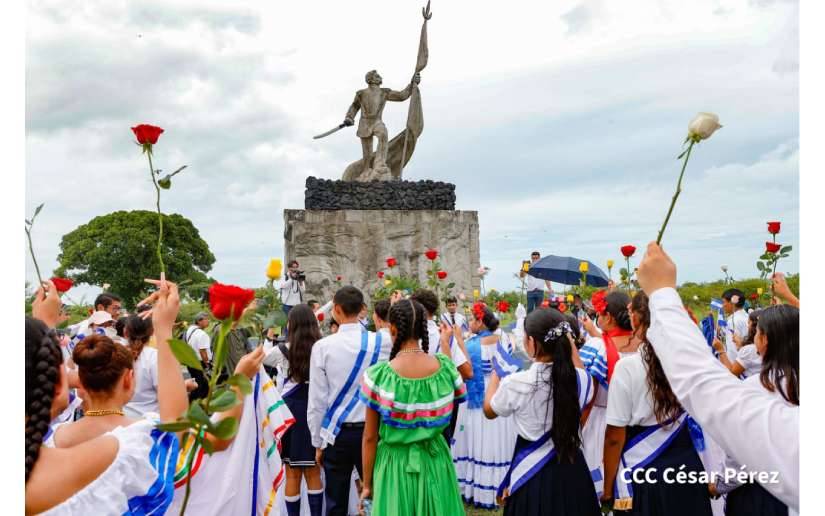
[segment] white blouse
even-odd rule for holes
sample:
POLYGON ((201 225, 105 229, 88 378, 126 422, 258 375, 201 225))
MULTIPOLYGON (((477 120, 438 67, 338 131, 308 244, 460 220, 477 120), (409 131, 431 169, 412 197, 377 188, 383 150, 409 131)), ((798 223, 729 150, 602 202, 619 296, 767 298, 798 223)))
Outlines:
POLYGON ((159 413, 158 392, 158 364, 157 349, 145 345, 134 364, 135 391, 130 401, 123 407, 126 415, 133 418, 140 418, 149 413, 159 413))
POLYGON ((675 288, 661 288, 650 295, 651 324, 648 334, 673 391, 683 406, 711 437, 732 457, 753 472, 778 472, 779 483, 766 483, 763 487, 793 510, 798 511, 800 479, 799 464, 799 406, 790 406, 772 393, 754 387, 737 379, 708 352, 707 344, 700 330, 690 319, 675 288))
POLYGON ((653 400, 646 379, 647 372, 640 353, 635 353, 623 358, 616 363, 611 381, 607 406, 606 419, 607 424, 615 427, 640 426, 648 426, 657 424, 653 406, 653 400))
MULTIPOLYGON (((526 440, 535 441, 542 437, 552 426, 553 414, 553 401, 550 395, 550 382, 553 364, 534 362, 528 370, 511 374, 501 380, 499 387, 490 402, 492 410, 501 417, 513 416, 518 433, 526 440)), ((580 408, 593 398, 595 383, 585 370, 577 368, 580 408)))
POLYGON ((101 475, 64 502, 41 514, 45 515, 82 516, 93 514, 97 516, 114 516, 123 514, 129 511, 129 502, 131 498, 145 495, 155 482, 158 475, 150 460, 150 453, 153 447, 151 432, 154 423, 146 419, 125 427, 118 427, 104 435, 111 435, 117 438, 119 446, 115 459, 101 475))
POLYGON ((758 376, 761 371, 762 363, 762 358, 758 353, 755 344, 748 344, 739 349, 738 354, 735 360, 741 366, 744 368, 744 377, 758 376))

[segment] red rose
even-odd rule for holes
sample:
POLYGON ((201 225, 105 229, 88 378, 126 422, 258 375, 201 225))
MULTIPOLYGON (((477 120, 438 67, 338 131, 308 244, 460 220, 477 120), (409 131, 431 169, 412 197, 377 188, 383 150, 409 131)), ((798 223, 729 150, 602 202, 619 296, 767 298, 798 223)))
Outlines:
POLYGON ((775 254, 779 252, 781 248, 781 246, 782 245, 771 242, 766 242, 766 251, 769 253, 775 254))
POLYGON ((384 277, 384 273, 383 271, 379 271, 377 274, 378 278, 381 279, 384 277))
POLYGON ((163 128, 147 124, 141 124, 132 128, 137 140, 141 144, 156 144, 160 134, 164 132, 163 128))
POLYGON ((387 266, 390 268, 392 268, 398 265, 398 264, 397 260, 393 257, 388 257, 386 260, 387 266))
POLYGON ((597 313, 602 314, 607 310, 607 304, 606 299, 607 291, 601 290, 594 293, 591 298, 591 302, 593 306, 597 313))
POLYGON ((322 312, 317 315, 317 318, 319 322, 323 322, 325 317, 324 313, 322 312))
POLYGON ((210 308, 213 315, 216 319, 223 320, 230 318, 239 320, 245 308, 255 299, 255 290, 247 289, 232 285, 226 285, 216 282, 211 285, 208 292, 210 308))
POLYGON ((620 248, 622 255, 627 258, 631 257, 635 254, 636 248, 635 246, 629 245, 625 245, 620 248))
POLYGON ((567 309, 567 307, 565 303, 560 303, 558 307, 558 310, 563 313, 565 313, 567 309))
POLYGON ((779 233, 780 232, 781 222, 777 221, 772 221, 774 222, 769 222, 767 223, 768 227, 768 232, 774 235, 779 233))
POLYGON ((541 307, 544 308, 548 308, 550 305, 550 301, 547 299, 541 303, 541 307))
POLYGON ((498 311, 502 313, 508 312, 510 307, 509 303, 507 301, 503 300, 498 302, 497 307, 498 311))
POLYGON ((425 256, 431 261, 435 260, 438 256, 438 251, 434 249, 430 248, 425 252, 425 256))
POLYGON ((445 271, 438 271, 437 274, 437 276, 439 280, 443 280, 447 278, 447 272, 445 271))
POLYGON ((337 277, 336 275, 336 281, 340 281, 342 280, 342 276, 338 275, 337 277))
POLYGON ((759 297, 760 296, 756 293, 752 293, 750 297, 751 300, 757 300, 759 297))
POLYGON ((60 278, 54 277, 50 279, 54 284, 58 293, 62 293, 67 291, 71 289, 73 285, 73 280, 65 278, 60 278))

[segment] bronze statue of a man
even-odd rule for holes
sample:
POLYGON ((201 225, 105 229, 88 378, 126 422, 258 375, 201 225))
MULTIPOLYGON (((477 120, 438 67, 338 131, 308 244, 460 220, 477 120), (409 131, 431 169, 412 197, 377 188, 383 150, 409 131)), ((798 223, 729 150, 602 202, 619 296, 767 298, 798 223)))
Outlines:
POLYGON ((401 91, 397 91, 387 88, 381 88, 382 79, 376 70, 367 72, 365 79, 368 87, 356 92, 354 100, 346 114, 343 124, 347 126, 354 126, 354 118, 360 109, 361 115, 356 135, 361 139, 363 155, 363 165, 362 180, 367 178, 382 179, 390 176, 390 170, 387 165, 388 139, 387 129, 382 120, 382 112, 387 101, 405 101, 411 96, 413 84, 420 84, 420 74, 416 73, 411 84, 401 91), (373 146, 373 136, 379 141, 370 167, 370 158, 373 146))

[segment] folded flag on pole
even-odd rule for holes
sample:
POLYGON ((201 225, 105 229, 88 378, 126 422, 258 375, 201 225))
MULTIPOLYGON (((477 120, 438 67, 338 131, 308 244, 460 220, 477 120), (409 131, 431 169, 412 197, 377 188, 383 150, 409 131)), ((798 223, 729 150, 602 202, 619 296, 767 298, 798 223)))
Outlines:
POLYGON ((710 304, 710 308, 713 310, 721 311, 723 308, 723 301, 718 299, 712 299, 710 304))
POLYGON ((713 342, 716 330, 715 325, 714 317, 712 314, 705 317, 700 323, 701 329, 707 343, 711 349, 712 353, 718 358, 718 353, 713 347, 713 342))
POLYGON ((499 378, 503 378, 513 373, 517 372, 521 369, 519 360, 511 355, 503 346, 501 341, 498 342, 492 361, 494 368, 499 378))

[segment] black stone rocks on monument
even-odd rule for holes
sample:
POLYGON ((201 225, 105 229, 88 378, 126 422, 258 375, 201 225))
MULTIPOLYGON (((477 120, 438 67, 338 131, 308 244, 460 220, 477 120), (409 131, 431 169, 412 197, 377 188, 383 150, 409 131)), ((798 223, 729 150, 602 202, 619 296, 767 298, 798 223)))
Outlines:
POLYGON ((384 181, 364 182, 320 179, 309 176, 306 181, 305 210, 455 210, 455 185, 437 181, 384 181))

